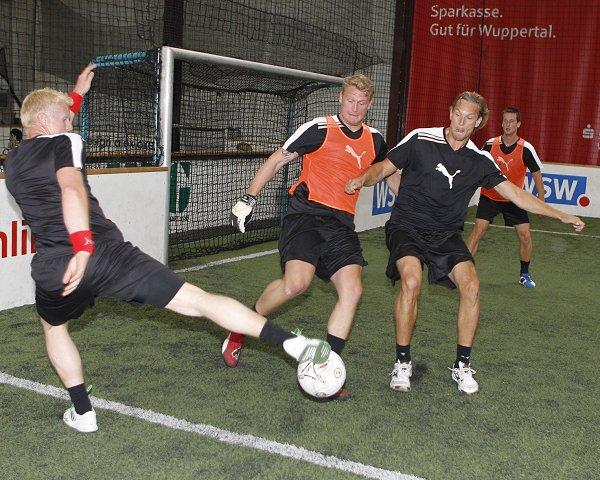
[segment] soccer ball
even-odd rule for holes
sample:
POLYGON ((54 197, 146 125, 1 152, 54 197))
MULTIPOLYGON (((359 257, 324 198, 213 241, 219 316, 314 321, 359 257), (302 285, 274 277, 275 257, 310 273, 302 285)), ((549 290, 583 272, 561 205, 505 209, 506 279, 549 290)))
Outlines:
POLYGON ((328 360, 323 363, 316 364, 311 361, 307 361, 299 364, 297 370, 297 375, 298 381, 302 389, 308 394, 314 397, 321 398, 329 397, 337 393, 344 384, 346 376, 346 371, 344 363, 340 356, 331 350, 328 360))

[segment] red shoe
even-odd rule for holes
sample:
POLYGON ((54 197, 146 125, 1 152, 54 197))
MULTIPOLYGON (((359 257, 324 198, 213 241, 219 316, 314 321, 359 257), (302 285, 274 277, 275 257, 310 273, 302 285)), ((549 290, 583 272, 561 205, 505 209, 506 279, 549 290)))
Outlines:
POLYGON ((245 340, 245 335, 233 332, 230 332, 227 338, 224 340, 222 348, 222 356, 226 365, 230 367, 236 367, 238 363, 241 350, 245 340))
POLYGON ((335 399, 339 401, 346 401, 350 400, 351 397, 348 391, 345 387, 343 387, 332 397, 335 399))

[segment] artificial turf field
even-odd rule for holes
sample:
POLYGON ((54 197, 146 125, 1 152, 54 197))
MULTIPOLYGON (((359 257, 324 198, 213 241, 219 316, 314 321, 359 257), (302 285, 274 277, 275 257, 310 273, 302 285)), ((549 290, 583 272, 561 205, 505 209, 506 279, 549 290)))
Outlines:
MULTIPOLYGON (((532 216, 534 244, 531 272, 539 287, 529 291, 518 285, 518 242, 512 229, 492 228, 483 240, 476 260, 481 282, 482 315, 472 359, 481 392, 470 397, 459 395, 447 369, 455 355, 456 292, 424 284, 412 347, 414 370, 411 393, 401 394, 387 388, 394 360, 393 300, 396 291, 382 274, 387 260, 382 228, 360 234, 368 266, 363 273, 364 291, 351 338, 344 351, 351 401, 315 401, 302 394, 295 383, 295 364, 277 349, 249 340, 237 369, 226 368, 219 354, 224 333, 207 321, 181 317, 169 312, 102 299, 81 318, 69 324, 73 338, 80 349, 93 395, 105 403, 97 407, 100 431, 83 435, 69 429, 59 420, 69 401, 46 395, 60 385, 45 356, 43 341, 33 306, 0 312, 0 372, 0 479, 340 479, 369 478, 482 479, 600 479, 598 464, 600 448, 599 329, 600 298, 597 289, 600 266, 600 220, 589 219, 584 235, 570 235, 570 226, 532 216), (14 386, 9 378, 35 381, 28 389, 14 386), (126 416, 132 406, 138 416, 126 416)), ((265 255, 183 274, 187 280, 211 291, 224 293, 251 305, 269 281, 279 275, 278 255, 265 255)), ((333 287, 316 279, 311 289, 271 318, 284 327, 301 327, 308 336, 324 336, 325 321, 336 299, 333 287)), ((173 265, 176 269, 273 249, 274 242, 173 265)))

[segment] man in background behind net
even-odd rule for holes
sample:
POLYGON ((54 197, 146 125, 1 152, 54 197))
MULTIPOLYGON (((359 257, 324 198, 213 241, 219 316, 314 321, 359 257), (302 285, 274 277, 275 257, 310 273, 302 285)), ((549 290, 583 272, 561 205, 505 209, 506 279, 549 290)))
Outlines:
MULTIPOLYGON (((370 79, 360 73, 345 78, 339 96, 340 114, 316 118, 304 124, 278 149, 260 167, 245 193, 232 209, 232 225, 240 231, 244 232, 260 191, 284 165, 303 156, 303 167, 298 179, 288 191, 291 195, 278 244, 283 276, 268 285, 253 307, 260 314, 269 315, 287 302, 307 290, 315 275, 325 281, 331 280, 337 290, 338 300, 327 322, 327 339, 333 351, 340 354, 348 338, 362 290, 361 277, 362 268, 366 265, 355 229, 354 218, 357 198, 344 192, 345 182, 364 171, 373 163, 385 158, 387 147, 381 133, 363 123, 373 101, 374 87, 370 79)), ((224 342, 222 352, 225 363, 233 368, 237 365, 244 340, 242 332, 232 332, 224 342)), ((342 400, 349 399, 347 390, 343 387, 337 397, 342 400)))
POLYGON ((233 299, 209 293, 186 282, 167 267, 124 240, 117 226, 105 217, 96 198, 92 194, 86 177, 84 145, 80 136, 72 132, 72 118, 81 104, 82 98, 90 88, 95 66, 91 65, 82 71, 70 96, 49 88, 32 91, 24 100, 21 111, 21 118, 26 134, 20 145, 9 153, 4 163, 7 187, 17 202, 36 239, 36 253, 32 261, 32 274, 36 288, 36 307, 41 319, 49 360, 69 393, 73 404, 63 415, 64 423, 78 431, 91 432, 98 430, 97 421, 84 381, 81 357, 68 332, 67 322, 82 315, 97 295, 150 304, 189 316, 206 317, 224 328, 237 331, 283 347, 286 352, 298 361, 314 360, 321 363, 329 357, 330 347, 325 341, 308 339, 285 331, 233 299))

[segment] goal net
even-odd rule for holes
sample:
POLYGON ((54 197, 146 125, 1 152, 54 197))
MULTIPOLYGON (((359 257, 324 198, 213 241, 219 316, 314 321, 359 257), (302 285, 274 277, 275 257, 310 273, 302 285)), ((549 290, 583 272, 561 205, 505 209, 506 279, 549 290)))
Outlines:
POLYGON ((160 50, 98 57, 93 61, 99 65, 92 89, 86 99, 82 132, 88 141, 90 156, 96 164, 104 167, 170 165, 169 233, 168 238, 170 260, 187 258, 276 239, 288 200, 288 188, 298 175, 301 163, 297 161, 282 168, 263 190, 245 234, 238 233, 229 224, 230 209, 237 199, 243 194, 260 165, 302 124, 317 116, 336 113, 338 109, 337 96, 341 78, 169 47, 160 50))

